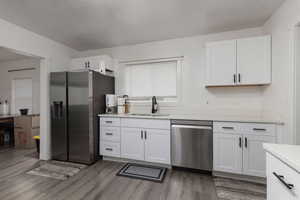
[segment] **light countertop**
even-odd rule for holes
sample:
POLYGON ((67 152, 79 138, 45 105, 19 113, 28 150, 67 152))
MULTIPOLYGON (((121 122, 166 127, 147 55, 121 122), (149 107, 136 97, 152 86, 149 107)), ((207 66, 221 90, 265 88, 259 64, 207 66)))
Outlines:
POLYGON ((39 116, 39 114, 30 114, 26 115, 14 114, 10 114, 8 115, 0 115, 0 119, 5 119, 18 117, 23 116, 39 116))
POLYGON ((264 144, 263 146, 265 150, 282 161, 283 162, 290 166, 292 168, 299 173, 300 173, 300 145, 294 145, 276 144, 264 144))
POLYGON ((259 118, 252 117, 238 116, 223 116, 203 115, 198 115, 200 114, 194 115, 186 115, 182 114, 182 115, 175 114, 160 116, 144 116, 140 115, 122 114, 101 114, 98 116, 103 117, 110 117, 129 118, 133 118, 154 119, 163 119, 174 120, 178 119, 187 120, 205 120, 219 122, 232 122, 253 123, 262 123, 277 124, 282 125, 283 123, 279 121, 273 119, 259 118))

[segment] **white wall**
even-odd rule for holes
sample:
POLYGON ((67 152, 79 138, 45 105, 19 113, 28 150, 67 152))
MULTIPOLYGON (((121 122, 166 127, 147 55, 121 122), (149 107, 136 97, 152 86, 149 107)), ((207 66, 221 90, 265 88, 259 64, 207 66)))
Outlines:
MULTIPOLYGON (((262 109, 264 87, 223 88, 214 88, 208 89, 204 87, 205 75, 205 43, 209 41, 230 39, 253 36, 262 35, 262 30, 258 28, 228 32, 199 36, 176 39, 142 44, 103 49, 81 52, 78 56, 91 56, 105 54, 111 55, 117 61, 132 60, 150 58, 159 58, 179 56, 184 56, 182 75, 182 103, 174 107, 165 107, 161 108, 162 112, 181 114, 196 114, 241 115, 251 117, 261 117, 262 109)), ((146 107, 133 107, 137 111, 145 111, 150 112, 150 106, 146 107)), ((124 84, 122 81, 117 83, 117 92, 121 91, 124 84)), ((118 74, 117 80, 122 80, 122 74, 118 74)))
POLYGON ((272 82, 271 86, 266 88, 264 95, 263 107, 265 115, 274 116, 279 116, 285 124, 285 125, 282 131, 281 141, 285 143, 296 143, 295 134, 293 130, 295 123, 293 123, 294 117, 294 111, 295 109, 293 104, 294 92, 294 41, 294 26, 300 22, 300 0, 286 0, 267 22, 263 28, 264 32, 272 35, 272 82))
POLYGON ((74 50, 63 45, 53 41, 45 37, 39 35, 20 27, 10 23, 4 20, 0 19, 0 46, 12 49, 32 55, 37 56, 43 58, 41 61, 40 75, 40 96, 41 110, 40 108, 41 119, 40 123, 41 129, 41 151, 40 155, 41 159, 49 159, 51 156, 50 141, 50 124, 49 101, 49 72, 54 71, 64 70, 69 66, 70 62, 70 57, 74 56, 77 52, 74 50))
POLYGON ((296 140, 296 144, 300 144, 300 26, 298 26, 295 30, 295 71, 295 98, 295 110, 294 108, 295 114, 295 126, 296 140))
POLYGON ((40 110, 40 60, 38 59, 27 59, 23 60, 17 60, 4 62, 0 62, 0 97, 1 101, 8 100, 10 105, 11 110, 12 112, 12 82, 14 79, 27 78, 31 78, 33 82, 32 106, 32 113, 35 114, 39 114, 40 110), (32 67, 36 69, 34 70, 26 71, 8 72, 8 70, 17 69, 27 68, 31 68, 32 67))

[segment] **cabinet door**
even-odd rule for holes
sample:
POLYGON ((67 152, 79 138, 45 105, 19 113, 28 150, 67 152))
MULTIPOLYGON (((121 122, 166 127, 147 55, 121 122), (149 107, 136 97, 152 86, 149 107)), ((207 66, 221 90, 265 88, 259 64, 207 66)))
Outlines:
POLYGON ((243 173, 247 175, 266 177, 266 156, 265 151, 263 148, 263 143, 274 143, 275 141, 275 137, 267 136, 248 135, 244 135, 244 139, 243 146, 244 146, 243 151, 243 173))
POLYGON ((169 164, 171 163, 170 158, 170 130, 155 130, 147 129, 145 132, 145 160, 149 162, 153 162, 160 163, 169 164))
POLYGON ((242 147, 242 136, 237 134, 216 134, 215 132, 214 137, 214 170, 217 171, 227 172, 234 173, 241 173, 242 171, 242 156, 243 152, 242 147))
POLYGON ((144 141, 142 138, 141 129, 135 128, 122 128, 121 131, 121 157, 129 159, 140 160, 144 160, 144 141))
POLYGON ((237 71, 238 79, 237 77, 238 84, 244 85, 259 84, 267 84, 271 83, 271 36, 263 36, 261 37, 249 38, 241 39, 237 40, 237 71))
POLYGON ((234 78, 235 80, 236 72, 236 40, 229 40, 231 41, 214 42, 207 44, 207 79, 207 85, 234 85, 235 83, 234 78))

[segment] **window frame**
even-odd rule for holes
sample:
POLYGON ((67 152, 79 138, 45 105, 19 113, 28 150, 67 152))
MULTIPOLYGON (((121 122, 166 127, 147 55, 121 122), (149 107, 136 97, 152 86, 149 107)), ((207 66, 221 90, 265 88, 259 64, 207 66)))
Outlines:
MULTIPOLYGON (((129 61, 125 61, 121 62, 125 67, 129 67, 133 65, 150 64, 160 63, 167 62, 176 62, 176 96, 156 96, 157 98, 158 103, 162 106, 166 107, 170 106, 170 107, 174 106, 178 106, 182 101, 182 69, 184 57, 182 56, 180 57, 156 58, 152 59, 146 59, 129 61)), ((144 106, 151 105, 151 102, 152 96, 142 96, 138 97, 129 97, 129 102, 133 105, 144 106)))

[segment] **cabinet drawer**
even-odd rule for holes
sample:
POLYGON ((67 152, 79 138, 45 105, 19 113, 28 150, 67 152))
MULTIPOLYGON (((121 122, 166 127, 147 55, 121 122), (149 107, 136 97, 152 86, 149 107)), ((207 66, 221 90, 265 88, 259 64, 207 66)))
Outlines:
POLYGON ((281 199, 290 200, 295 200, 300 198, 300 174, 295 171, 287 165, 272 155, 268 153, 267 154, 267 178, 268 200, 283 200, 281 199), (291 184, 293 184, 293 188, 291 189, 284 185, 284 183, 280 181, 280 178, 286 183, 291 184), (276 177, 278 176, 282 176, 283 177, 276 177))
POLYGON ((120 127, 109 127, 103 126, 105 127, 101 127, 100 135, 100 139, 104 141, 120 142, 120 127))
POLYGON ((145 119, 141 119, 123 118, 125 119, 121 119, 121 123, 122 127, 126 127, 141 128, 158 129, 163 129, 170 130, 170 120, 161 120, 145 119))
POLYGON ((276 136, 276 126, 273 124, 265 124, 247 123, 243 123, 241 127, 242 131, 248 133, 246 134, 250 134, 265 135, 276 136))
POLYGON ((101 117, 100 120, 100 124, 103 126, 120 126, 120 118, 115 118, 101 117))
POLYGON ((219 133, 231 133, 229 134, 236 133, 240 133, 241 127, 240 123, 223 122, 214 122, 213 124, 213 128, 214 132, 219 133))
POLYGON ((120 157, 120 143, 111 142, 107 142, 101 141, 100 144, 100 155, 106 156, 119 157, 120 157))

